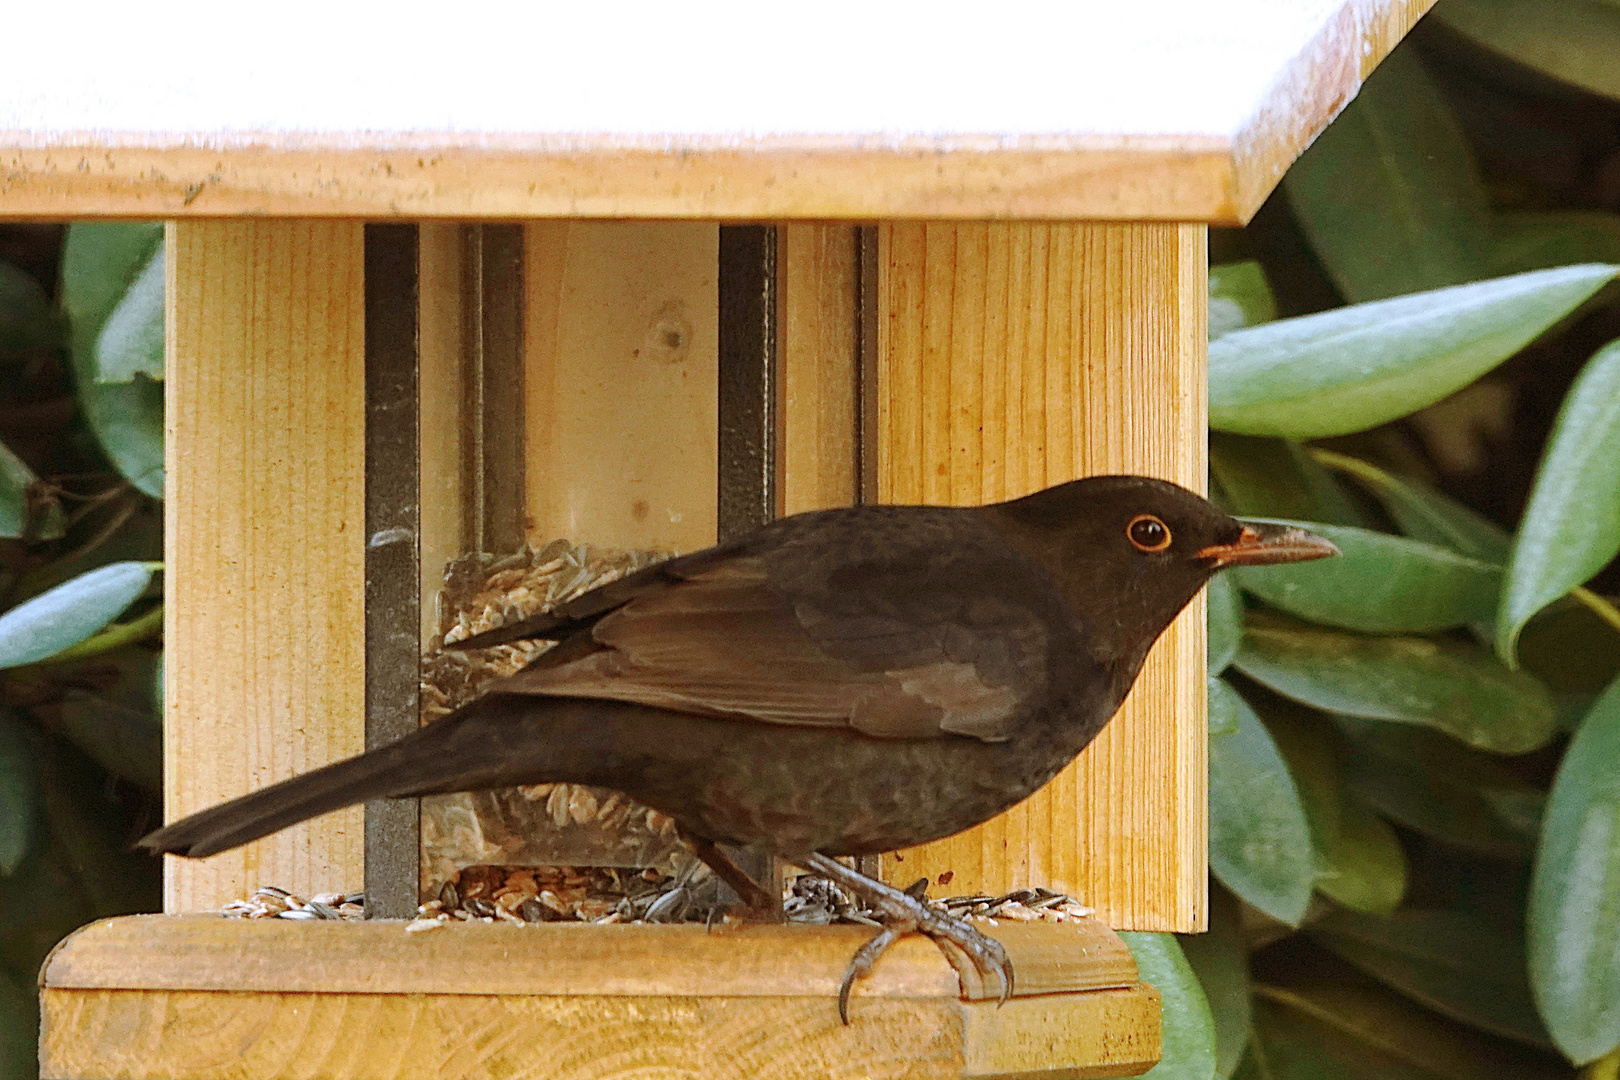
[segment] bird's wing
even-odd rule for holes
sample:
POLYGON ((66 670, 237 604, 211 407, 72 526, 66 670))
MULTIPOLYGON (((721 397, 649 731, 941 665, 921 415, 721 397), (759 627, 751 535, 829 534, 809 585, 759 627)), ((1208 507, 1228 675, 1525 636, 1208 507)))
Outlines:
POLYGON ((497 692, 609 698, 700 714, 796 725, 847 726, 874 737, 905 738, 954 733, 994 741, 1006 738, 1023 705, 1040 698, 1045 688, 1047 633, 1037 612, 987 594, 967 595, 934 582, 879 576, 864 588, 798 589, 784 586, 760 555, 732 554, 641 584, 640 590, 600 616, 581 634, 490 689, 497 692))

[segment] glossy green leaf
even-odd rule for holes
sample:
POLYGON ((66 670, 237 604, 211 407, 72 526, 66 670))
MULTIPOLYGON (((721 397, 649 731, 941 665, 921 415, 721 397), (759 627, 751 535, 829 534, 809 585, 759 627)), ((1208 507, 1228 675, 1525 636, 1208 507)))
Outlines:
POLYGON ((1502 859, 1522 859, 1531 851, 1539 825, 1543 794, 1510 772, 1497 757, 1466 748, 1452 739, 1423 728, 1339 717, 1338 723, 1348 736, 1350 751, 1343 776, 1348 789, 1387 817, 1415 831, 1476 853, 1502 859))
POLYGON ((1519 0, 1450 0, 1436 12, 1436 18, 1477 44, 1545 74, 1597 94, 1620 100, 1620 67, 1614 60, 1620 53, 1620 8, 1603 0, 1550 0, 1538 3, 1524 3, 1519 0))
POLYGON ((1236 654, 1242 636, 1244 612, 1242 600, 1238 590, 1227 574, 1216 574, 1207 585, 1207 666, 1209 675, 1217 675, 1226 668, 1236 654))
POLYGON ((1585 366, 1566 396, 1540 463, 1523 519, 1508 560, 1497 627, 1497 652, 1510 663, 1515 662, 1515 641, 1530 616, 1590 578, 1620 551, 1620 343, 1619 339, 1602 348, 1585 366))
POLYGON ((1190 967, 1173 933, 1122 932, 1120 936, 1130 948, 1142 980, 1155 988, 1162 998, 1162 1054, 1160 1062, 1143 1075, 1151 1080, 1214 1080, 1216 1059, 1214 1022, 1200 983, 1190 967))
POLYGON ((112 621, 146 590, 153 572, 150 564, 124 562, 92 571, 34 598, 0 615, 0 668, 20 666, 40 661, 84 640, 112 621))
POLYGON ((1404 852, 1390 827, 1367 806, 1344 789, 1341 774, 1341 738, 1333 723, 1319 713, 1272 703, 1262 715, 1294 778, 1309 822, 1317 864, 1316 888, 1326 896, 1357 910, 1388 913, 1398 905, 1406 890, 1407 868, 1404 852))
POLYGON ((54 349, 59 345, 61 333, 49 296, 33 277, 7 261, 0 259, 0 366, 24 363, 40 351, 54 349))
POLYGON ((1277 305, 1261 266, 1256 260, 1208 267, 1209 308, 1208 315, 1208 332, 1211 340, 1236 329, 1270 321, 1277 317, 1277 305))
POLYGON ((1342 553, 1340 557, 1276 566, 1238 568, 1232 572, 1243 589, 1279 609, 1314 622, 1371 633, 1424 633, 1490 618, 1495 611, 1502 578, 1501 568, 1432 544, 1370 530, 1287 520, 1334 541, 1342 553))
POLYGON ((1292 212, 1320 263, 1345 299, 1355 304, 1484 278, 1493 240, 1488 200, 1467 142, 1451 110, 1410 46, 1395 49, 1365 81, 1359 93, 1289 170, 1282 183, 1292 212))
POLYGON ((1572 311, 1617 274, 1616 266, 1582 265, 1522 274, 1353 306, 1235 331, 1209 345, 1209 424, 1216 430, 1307 439, 1362 431, 1415 412, 1464 387, 1512 355, 1572 311))
POLYGON ((1531 887, 1528 924, 1529 972, 1541 1013, 1558 1047, 1576 1063, 1591 1061, 1620 1046, 1620 766, 1620 683, 1618 679, 1594 705, 1564 755, 1547 807, 1531 887))
MULTIPOLYGON (((62 300, 69 319, 71 349, 78 400, 90 427, 117 470, 146 494, 161 499, 164 485, 163 432, 163 390, 159 381, 138 372, 139 364, 123 364, 112 371, 131 377, 132 382, 102 383, 100 348, 102 332, 162 246, 162 225, 78 224, 69 228, 62 264, 62 300)), ((117 341, 150 340, 135 329, 141 320, 131 315, 117 341)))
POLYGON ((129 383, 139 374, 161 382, 164 372, 165 268, 164 248, 160 242, 153 252, 150 259, 138 272, 100 330, 95 345, 97 381, 103 383, 129 383))
POLYGON ((1481 649, 1464 641, 1410 637, 1368 637, 1269 618, 1250 618, 1234 667, 1281 695, 1322 710, 1361 718, 1430 726, 1477 748, 1505 754, 1525 753, 1545 745, 1556 732, 1556 712, 1545 687, 1527 674, 1510 670, 1481 649))
POLYGON ((1210 791, 1210 865, 1217 879, 1240 898, 1271 917, 1297 926, 1309 902, 1316 872, 1307 819, 1297 789, 1283 759, 1265 727, 1245 701, 1220 678, 1209 679, 1211 730, 1209 745, 1210 791))
POLYGON ((1183 953, 1202 987, 1213 1020, 1215 1039, 1215 1077, 1226 1080, 1235 1073, 1249 1040, 1251 1028, 1251 1004, 1248 952, 1243 938, 1240 906, 1233 896, 1218 886, 1212 885, 1210 892, 1209 928, 1205 933, 1178 935, 1183 953))
POLYGON ((35 751, 23 725, 24 721, 8 708, 0 708, 0 875, 10 875, 28 852, 34 836, 38 795, 38 778, 34 759, 35 751))
POLYGON ((1405 852, 1394 829, 1380 816, 1358 798, 1346 792, 1341 794, 1340 825, 1324 855, 1325 869, 1317 885, 1320 891, 1343 906, 1356 911, 1384 915, 1396 910, 1404 899, 1409 877, 1409 868, 1405 852))
POLYGON ((1409 910, 1389 916, 1374 916, 1338 910, 1310 927, 1310 934, 1355 967, 1442 1015, 1515 1041, 1550 1049, 1552 1044, 1533 1007, 1525 966, 1525 944, 1522 931, 1469 912, 1441 910, 1409 910))
POLYGON ((1378 498, 1402 532, 1413 539, 1451 548, 1459 553, 1486 563, 1501 565, 1506 562, 1511 542, 1509 534, 1485 516, 1419 481, 1394 475, 1366 461, 1323 449, 1313 449, 1313 457, 1324 466, 1352 476, 1363 484, 1378 498))
POLYGON ((1547 1054, 1508 1042, 1413 1006, 1410 1001, 1361 974, 1349 970, 1338 976, 1299 979, 1286 986, 1263 984, 1256 987, 1256 1025, 1271 1063, 1284 1071, 1301 1059, 1314 1062, 1316 1071, 1285 1073, 1280 1075, 1349 1077, 1370 1080, 1569 1080, 1568 1065, 1547 1054))
MULTIPOLYGON (((15 538, 24 536, 30 527, 29 489, 38 479, 31 469, 4 444, 0 442, 0 537, 15 538)), ((63 534, 64 518, 60 506, 53 502, 39 512, 37 521, 32 522, 34 539, 58 539, 63 534)))
POLYGON ((1287 440, 1212 433, 1210 440, 1210 470, 1222 504, 1235 515, 1278 518, 1356 526, 1364 525, 1363 517, 1334 478, 1298 444, 1287 440))
POLYGON ((1490 257, 1491 276, 1580 263, 1620 263, 1620 215, 1600 212, 1558 212, 1510 215, 1497 218, 1494 229, 1495 240, 1490 257))

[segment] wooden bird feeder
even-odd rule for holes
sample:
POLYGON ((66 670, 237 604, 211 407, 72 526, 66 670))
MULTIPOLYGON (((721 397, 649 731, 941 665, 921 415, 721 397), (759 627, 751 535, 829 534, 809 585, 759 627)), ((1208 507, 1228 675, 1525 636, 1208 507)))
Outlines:
MULTIPOLYGON (((49 95, 0 102, 0 217, 168 219, 166 808, 171 819, 391 738, 417 724, 420 650, 443 627, 436 607, 448 561, 563 538, 616 549, 695 549, 780 514, 857 502, 979 504, 1093 473, 1134 472, 1205 486, 1206 227, 1242 223, 1424 10, 1428 0, 1249 0, 1229 4, 773 7, 513 6, 476 24, 364 19, 330 3, 309 18, 211 12, 208 42, 176 42, 172 23, 104 24, 71 74, 26 55, 7 80, 49 95)), ((890 882, 949 874, 952 895, 1046 885, 1095 907, 1097 923, 1002 925, 1020 995, 999 1011, 921 939, 901 942, 855 994, 852 1026, 838 1024, 832 995, 860 928, 464 924, 408 935, 399 923, 299 923, 194 917, 270 883, 301 893, 365 890, 372 915, 412 915, 421 883, 418 808, 401 802, 336 813, 202 862, 168 862, 165 915, 109 920, 70 936, 43 968, 44 1077, 155 1080, 563 1077, 1061 1077, 1135 1075, 1159 1058, 1159 1004, 1112 929, 1199 931, 1207 916, 1204 615, 1198 600, 1159 642, 1123 711, 1071 769, 1009 814, 967 834, 877 860, 890 882)))

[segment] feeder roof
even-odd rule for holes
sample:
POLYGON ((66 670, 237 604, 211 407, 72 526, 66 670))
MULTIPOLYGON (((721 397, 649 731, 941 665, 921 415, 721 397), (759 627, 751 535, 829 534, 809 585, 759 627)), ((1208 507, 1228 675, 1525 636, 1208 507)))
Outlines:
POLYGON ((1032 218, 1242 222, 1433 0, 1169 0, 976 3, 832 0, 811 3, 493 2, 463 7, 296 0, 272 6, 22 5, 8 15, 9 60, 0 95, 0 217, 326 215, 381 217, 1032 218))

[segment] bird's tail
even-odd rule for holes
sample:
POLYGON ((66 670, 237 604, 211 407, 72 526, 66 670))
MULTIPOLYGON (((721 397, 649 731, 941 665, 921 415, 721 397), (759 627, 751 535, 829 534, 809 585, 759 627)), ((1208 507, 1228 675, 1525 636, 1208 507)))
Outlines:
POLYGON ((183 818, 145 836, 136 846, 152 852, 200 858, 239 846, 305 820, 367 800, 536 783, 586 771, 576 760, 579 741, 568 737, 569 717, 560 717, 562 725, 546 725, 545 705, 535 699, 492 695, 388 745, 275 784, 183 818), (548 726, 550 731, 535 732, 536 725, 548 726))

